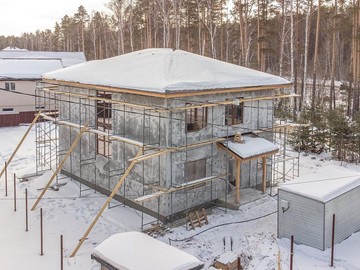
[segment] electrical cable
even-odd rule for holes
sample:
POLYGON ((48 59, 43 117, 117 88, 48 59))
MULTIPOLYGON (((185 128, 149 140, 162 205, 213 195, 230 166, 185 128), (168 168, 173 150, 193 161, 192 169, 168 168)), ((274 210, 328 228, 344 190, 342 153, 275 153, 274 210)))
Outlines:
POLYGON ((230 222, 221 224, 208 228, 189 237, 181 239, 174 239, 168 238, 170 244, 171 246, 171 242, 180 242, 187 241, 199 235, 208 231, 219 227, 231 225, 245 223, 250 222, 261 219, 274 214, 278 212, 276 211, 278 210, 274 211, 265 215, 261 216, 251 219, 240 221, 230 222))

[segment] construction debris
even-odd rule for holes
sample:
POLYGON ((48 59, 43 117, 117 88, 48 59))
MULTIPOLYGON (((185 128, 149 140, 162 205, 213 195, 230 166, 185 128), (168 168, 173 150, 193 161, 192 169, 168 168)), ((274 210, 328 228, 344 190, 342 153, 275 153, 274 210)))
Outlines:
POLYGON ((216 269, 229 270, 243 270, 243 269, 240 263, 240 258, 235 252, 231 251, 224 253, 218 257, 215 261, 214 266, 216 269))
POLYGON ((152 237, 157 238, 159 236, 163 236, 168 232, 172 232, 172 230, 164 225, 165 224, 159 223, 154 223, 156 224, 151 224, 151 227, 144 230, 144 234, 145 233, 152 237))
POLYGON ((189 226, 191 226, 191 229, 195 229, 195 227, 202 227, 203 223, 206 225, 209 223, 207 217, 206 211, 203 207, 201 211, 194 210, 196 211, 190 212, 188 214, 189 222, 189 226))

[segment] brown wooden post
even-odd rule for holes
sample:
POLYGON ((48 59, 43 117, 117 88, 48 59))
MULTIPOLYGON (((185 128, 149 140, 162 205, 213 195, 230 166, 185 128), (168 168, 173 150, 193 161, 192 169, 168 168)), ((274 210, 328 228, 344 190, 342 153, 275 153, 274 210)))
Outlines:
POLYGON ((43 212, 41 207, 40 210, 40 233, 41 249, 40 254, 41 256, 44 255, 43 250, 43 212))
POLYGON ((334 253, 335 231, 335 214, 333 214, 332 229, 332 238, 331 253, 331 262, 330 266, 333 267, 334 265, 334 253))
POLYGON ((25 192, 25 207, 26 213, 25 211, 26 215, 26 231, 28 231, 28 191, 26 187, 25 192))
POLYGON ((266 191, 266 156, 264 157, 262 157, 262 167, 263 171, 262 180, 262 192, 265 193, 266 191))
POLYGON ((16 175, 14 172, 14 210, 16 213, 16 175))
POLYGON ((7 162, 5 162, 5 196, 8 196, 7 183, 7 162))
POLYGON ((294 269, 293 268, 293 258, 294 252, 293 248, 294 242, 294 237, 292 234, 291 239, 291 245, 290 260, 290 270, 294 269))
POLYGON ((60 254, 61 266, 61 270, 63 270, 64 265, 63 264, 63 235, 61 235, 60 238, 60 254))
POLYGON ((238 159, 236 159, 236 194, 235 203, 238 204, 240 203, 240 195, 241 175, 241 161, 238 159))

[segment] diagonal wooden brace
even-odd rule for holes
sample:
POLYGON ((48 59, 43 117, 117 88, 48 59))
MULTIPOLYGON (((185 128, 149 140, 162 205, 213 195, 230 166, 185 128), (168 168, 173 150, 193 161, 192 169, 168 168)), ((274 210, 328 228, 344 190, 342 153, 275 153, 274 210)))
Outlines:
POLYGON ((36 115, 31 124, 28 128, 27 130, 20 141, 12 154, 6 163, 2 170, 0 174, 0 178, 1 178, 3 174, 9 165, 24 141, 32 128, 37 121, 40 116, 42 112, 43 111, 39 111, 36 115))
MULTIPOLYGON (((80 248, 90 232, 102 214, 105 209, 112 199, 116 193, 122 185, 126 178, 130 173, 134 166, 137 162, 135 160, 130 163, 130 164, 125 172, 119 180, 117 184, 114 188, 112 192, 109 196, 108 198, 101 208, 82 238, 74 250, 71 254, 70 257, 74 257, 80 248)), ((143 148, 141 148, 138 152, 135 157, 136 157, 140 156, 143 152, 143 148)))
POLYGON ((66 160, 70 155, 75 148, 84 132, 86 132, 88 129, 88 125, 86 124, 80 131, 79 133, 72 144, 70 148, 62 160, 54 173, 43 190, 31 209, 32 212, 36 207, 40 201, 43 196, 46 192, 57 175, 60 171, 64 164, 66 160))

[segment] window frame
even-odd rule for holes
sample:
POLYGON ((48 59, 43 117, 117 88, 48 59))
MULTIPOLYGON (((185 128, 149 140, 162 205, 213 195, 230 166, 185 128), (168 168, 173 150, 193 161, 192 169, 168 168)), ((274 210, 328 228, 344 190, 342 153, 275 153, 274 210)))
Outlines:
POLYGON ((5 90, 8 91, 14 91, 16 90, 16 86, 15 82, 5 82, 5 90))
POLYGON ((184 165, 184 176, 185 182, 189 182, 194 180, 201 179, 206 177, 206 163, 207 159, 205 158, 201 159, 186 162, 184 165), (198 170, 201 169, 201 171, 198 170))
POLYGON ((239 105, 231 104, 225 105, 225 125, 229 125, 228 126, 243 124, 244 122, 244 106, 243 97, 239 97, 241 98, 236 98, 240 100, 240 101, 239 105))
MULTIPOLYGON (((199 107, 195 108, 190 108, 186 110, 185 111, 185 120, 186 132, 193 132, 201 130, 207 127, 208 117, 208 108, 206 107, 199 107)), ((187 102, 186 106, 191 106, 194 104, 188 103, 187 102)))
MULTIPOLYGON (((96 129, 103 132, 108 133, 108 134, 112 132, 112 104, 113 103, 101 100, 96 100, 96 129)), ((96 154, 104 156, 110 158, 112 155, 111 141, 107 135, 96 134, 96 154)), ((97 91, 97 97, 101 98, 112 99, 111 93, 102 91, 97 91)))

